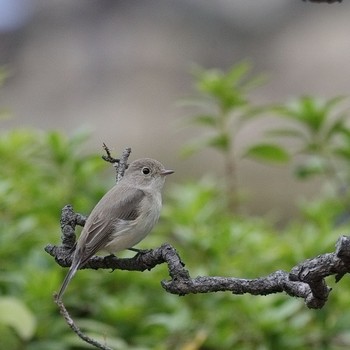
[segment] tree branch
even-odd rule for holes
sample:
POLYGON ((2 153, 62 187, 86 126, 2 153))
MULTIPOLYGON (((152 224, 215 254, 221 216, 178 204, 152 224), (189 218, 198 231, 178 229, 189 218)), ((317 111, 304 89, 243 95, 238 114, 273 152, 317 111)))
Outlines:
POLYGON ((60 299, 57 298, 57 294, 55 294, 54 297, 55 303, 58 305, 60 312, 71 329, 83 340, 87 343, 99 349, 104 350, 112 350, 111 348, 99 342, 83 333, 80 329, 75 323, 69 314, 63 303, 60 299))
POLYGON ((113 165, 116 169, 116 183, 118 183, 124 175, 124 173, 128 166, 127 161, 129 157, 131 152, 131 148, 129 147, 124 150, 121 158, 113 158, 111 155, 109 148, 107 147, 105 143, 103 143, 103 148, 107 154, 102 156, 102 159, 113 164, 113 165))
MULTIPOLYGON (((181 295, 201 293, 222 292, 228 291, 237 295, 248 293, 254 295, 266 295, 284 292, 293 297, 303 298, 307 307, 314 309, 322 308, 326 304, 330 290, 325 281, 326 277, 334 275, 337 283, 345 274, 350 272, 350 237, 342 236, 337 240, 335 252, 321 255, 304 261, 292 268, 290 272, 278 270, 266 276, 253 279, 248 279, 229 277, 215 277, 205 276, 191 277, 175 248, 168 244, 164 244, 158 248, 138 252, 134 257, 121 259, 114 256, 94 256, 81 269, 104 269, 138 271, 150 270, 160 264, 167 263, 170 280, 163 280, 160 285, 169 293, 181 295)), ((66 205, 62 210, 60 223, 62 234, 62 244, 58 246, 49 244, 45 247, 45 251, 55 258, 56 262, 63 267, 67 267, 71 265, 76 240, 75 229, 77 225, 84 226, 86 218, 79 213, 75 213, 71 205, 66 205)), ((68 324, 77 335, 90 344, 104 350, 109 348, 83 334, 70 317, 62 302, 55 297, 55 301, 68 324)), ((107 155, 102 158, 116 166, 117 182, 123 176, 131 150, 128 148, 124 151, 121 159, 112 158, 108 148, 104 145, 107 155)))
MULTIPOLYGON (((121 259, 114 256, 95 256, 82 268, 139 271, 150 270, 160 264, 164 263, 168 265, 170 280, 160 282, 162 286, 169 293, 180 295, 229 291, 235 294, 265 295, 284 292, 291 296, 303 298, 308 308, 322 308, 326 302, 331 289, 325 283, 325 277, 335 274, 337 283, 345 273, 350 272, 350 237, 342 236, 337 241, 335 252, 321 255, 311 259, 307 259, 291 269, 290 273, 280 270, 272 273, 267 276, 254 279, 200 276, 195 278, 191 278, 175 248, 168 244, 164 244, 158 248, 140 252, 133 257, 121 259)), ((59 246, 48 245, 45 249, 56 261, 61 267, 68 267, 71 263, 71 248, 67 249, 63 245, 59 246)), ((74 217, 81 214, 75 214, 71 206, 66 206, 62 211, 62 215, 68 215, 67 220, 61 220, 61 222, 75 223, 74 217)), ((68 231, 65 225, 62 229, 68 231)))

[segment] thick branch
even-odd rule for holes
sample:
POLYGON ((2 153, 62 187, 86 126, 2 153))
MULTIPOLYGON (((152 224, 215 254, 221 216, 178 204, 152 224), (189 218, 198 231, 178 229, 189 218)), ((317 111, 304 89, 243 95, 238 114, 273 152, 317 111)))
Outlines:
MULTIPOLYGON (((164 244, 158 248, 140 252, 133 257, 121 259, 114 256, 94 256, 82 269, 117 269, 135 271, 150 270, 159 264, 167 263, 171 280, 162 281, 161 285, 167 292, 180 295, 195 293, 205 293, 223 291, 229 291, 235 294, 249 293, 253 295, 263 295, 284 292, 291 296, 303 298, 308 308, 322 308, 327 301, 330 289, 326 284, 324 278, 335 274, 337 282, 346 273, 350 271, 350 238, 342 235, 337 241, 336 252, 321 255, 304 261, 292 268, 290 273, 279 270, 264 277, 253 279, 246 279, 230 277, 214 277, 202 276, 191 278, 175 248, 168 244, 164 244)), ((72 206, 67 206, 62 209, 61 227, 63 234, 63 244, 59 246, 48 245, 45 249, 56 261, 62 267, 70 267, 74 242, 74 235, 75 225, 84 223, 84 217, 74 212, 72 206)))

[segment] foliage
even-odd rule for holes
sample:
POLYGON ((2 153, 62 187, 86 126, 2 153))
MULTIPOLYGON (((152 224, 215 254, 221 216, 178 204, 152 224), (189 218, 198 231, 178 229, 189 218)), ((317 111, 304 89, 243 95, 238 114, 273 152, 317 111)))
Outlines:
POLYGON ((302 96, 297 100, 285 105, 278 106, 275 110, 278 116, 289 121, 283 128, 269 130, 269 135, 285 138, 287 137, 294 140, 297 148, 294 154, 305 155, 304 162, 297 167, 296 175, 301 178, 305 178, 321 174, 325 175, 334 181, 341 181, 337 161, 341 159, 349 163, 350 146, 348 141, 350 132, 349 126, 347 122, 348 114, 344 111, 339 111, 339 104, 345 101, 343 97, 335 97, 325 101, 309 96, 302 96))
POLYGON ((197 68, 194 73, 196 82, 195 86, 198 93, 197 98, 191 100, 185 105, 194 106, 201 111, 190 118, 191 124, 198 128, 204 128, 207 132, 197 140, 183 147, 183 154, 187 156, 205 148, 215 149, 223 155, 225 166, 225 174, 227 191, 230 195, 228 199, 229 208, 235 210, 237 206, 237 196, 238 185, 236 181, 237 158, 246 157, 277 163, 284 163, 289 159, 288 154, 285 150, 274 143, 255 143, 242 150, 237 149, 237 137, 244 127, 252 125, 252 121, 263 114, 270 107, 266 106, 256 106, 250 101, 249 94, 251 90, 262 84, 264 78, 260 75, 252 76, 252 65, 246 61, 242 61, 229 69, 226 73, 218 69, 207 69, 197 68))
MULTIPOLYGON (((265 135, 271 138, 280 138, 285 144, 287 139, 289 143, 288 148, 295 165, 295 176, 299 179, 306 180, 318 176, 326 180, 324 188, 327 192, 322 194, 323 198, 322 205, 328 207, 328 216, 333 213, 333 220, 341 221, 348 220, 347 212, 350 204, 349 182, 350 178, 350 127, 348 117, 348 108, 344 107, 345 98, 340 96, 325 100, 309 96, 303 96, 287 104, 277 106, 274 110, 278 118, 286 122, 283 127, 269 129, 265 135)), ((310 212, 310 204, 305 209, 310 212)))
POLYGON ((340 96, 335 97, 325 100, 310 96, 303 96, 290 103, 266 106, 256 106, 251 102, 248 93, 262 82, 262 77, 258 75, 251 77, 252 66, 247 62, 243 61, 230 68, 226 73, 217 69, 197 69, 195 73, 196 89, 198 93, 198 98, 190 101, 189 105, 194 106, 202 112, 190 117, 191 123, 199 129, 205 128, 208 132, 198 140, 184 147, 184 154, 188 155, 208 147, 217 150, 223 154, 225 162, 224 169, 226 190, 224 197, 231 212, 236 212, 239 204, 237 170, 239 164, 237 160, 244 157, 267 163, 284 164, 292 161, 295 165, 295 176, 299 179, 309 179, 316 176, 323 176, 328 182, 328 187, 324 186, 328 204, 324 200, 322 205, 335 205, 337 209, 329 211, 334 215, 333 220, 339 221, 348 220, 346 213, 350 204, 349 184, 350 180, 350 128, 347 110, 344 106, 345 98, 340 96), (279 127, 275 127, 271 121, 265 127, 265 131, 260 139, 245 140, 246 146, 241 149, 237 147, 237 137, 245 127, 257 128, 253 121, 266 115, 276 115, 279 127))
MULTIPOLYGON (((322 311, 312 311, 305 308, 302 302, 282 295, 264 297, 244 296, 233 296, 229 294, 192 295, 181 298, 164 293, 159 282, 167 276, 166 266, 144 273, 120 271, 116 272, 83 270, 78 273, 66 293, 65 302, 80 326, 91 335, 104 337, 114 349, 160 350, 215 349, 340 349, 349 347, 346 313, 348 281, 344 280, 331 294, 329 303, 322 311)), ((82 349, 86 346, 72 333, 59 314, 51 295, 59 286, 65 273, 42 249, 47 242, 58 242, 60 208, 71 201, 79 212, 87 213, 104 191, 95 179, 102 178, 101 169, 106 166, 96 155, 81 155, 84 136, 78 135, 69 138, 57 132, 40 133, 36 131, 20 130, 2 134, 0 148, 3 170, 0 180, 1 197, 0 256, 1 263, 0 284, 0 332, 1 344, 7 349, 82 349)), ((222 200, 222 191, 209 177, 194 183, 185 183, 171 186, 166 199, 161 221, 152 234, 142 243, 141 247, 155 247, 167 240, 177 248, 192 275, 221 275, 253 278, 281 268, 288 269, 301 260, 332 249, 338 235, 344 232, 344 227, 334 228, 331 221, 312 219, 312 211, 308 223, 296 223, 279 233, 263 219, 254 218, 232 217, 224 210, 225 204, 222 200)))
POLYGON ((186 147, 184 151, 185 154, 200 150, 207 146, 216 149, 224 154, 230 155, 235 147, 235 142, 236 134, 247 121, 263 112, 264 108, 259 106, 253 106, 249 100, 247 95, 250 90, 258 85, 262 81, 261 77, 247 78, 251 70, 251 65, 247 62, 242 62, 232 67, 227 73, 217 69, 210 69, 206 70, 197 68, 194 73, 196 81, 196 89, 200 95, 197 98, 189 101, 188 105, 194 105, 205 112, 191 117, 191 123, 198 127, 204 127, 210 129, 211 133, 205 136, 197 142, 186 147))
POLYGON ((52 301, 52 294, 62 277, 62 271, 57 270, 55 265, 42 251, 43 246, 50 242, 58 242, 59 230, 58 220, 63 203, 71 203, 84 213, 90 209, 97 197, 103 193, 104 189, 95 179, 96 172, 102 168, 103 164, 97 156, 84 154, 82 146, 88 135, 82 132, 76 134, 69 138, 56 131, 45 133, 32 130, 15 130, 7 132, 2 132, 0 140, 0 156, 1 162, 0 185, 0 263, 0 310, 0 332, 1 344, 8 349, 24 349, 27 343, 35 348, 34 344, 45 349, 55 348, 49 344, 57 335, 58 330, 62 328, 52 316, 56 311, 52 301), (43 337, 47 343, 44 347, 41 340, 36 342, 43 337), (12 332, 6 326, 11 326, 12 332), (11 312, 4 312, 10 308, 11 312))

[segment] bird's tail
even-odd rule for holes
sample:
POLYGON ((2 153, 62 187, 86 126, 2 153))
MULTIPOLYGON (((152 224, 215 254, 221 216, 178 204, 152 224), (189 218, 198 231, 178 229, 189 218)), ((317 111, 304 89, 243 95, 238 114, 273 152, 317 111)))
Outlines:
POLYGON ((57 297, 58 300, 62 300, 61 299, 71 279, 73 278, 79 267, 79 264, 73 263, 64 279, 57 297))

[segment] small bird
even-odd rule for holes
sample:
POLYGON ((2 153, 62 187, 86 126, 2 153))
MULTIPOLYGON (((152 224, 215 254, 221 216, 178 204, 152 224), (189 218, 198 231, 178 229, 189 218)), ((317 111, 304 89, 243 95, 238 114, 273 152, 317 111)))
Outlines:
POLYGON ((77 242, 71 266, 63 282, 57 297, 60 301, 68 284, 78 270, 87 263, 89 259, 99 251, 105 251, 111 254, 115 253, 119 251, 131 248, 145 238, 152 229, 159 219, 162 203, 161 190, 164 184, 166 175, 172 174, 174 170, 166 170, 162 164, 156 160, 148 158, 143 158, 132 162, 127 169, 122 179, 104 195, 94 208, 86 221, 85 225, 77 242))

